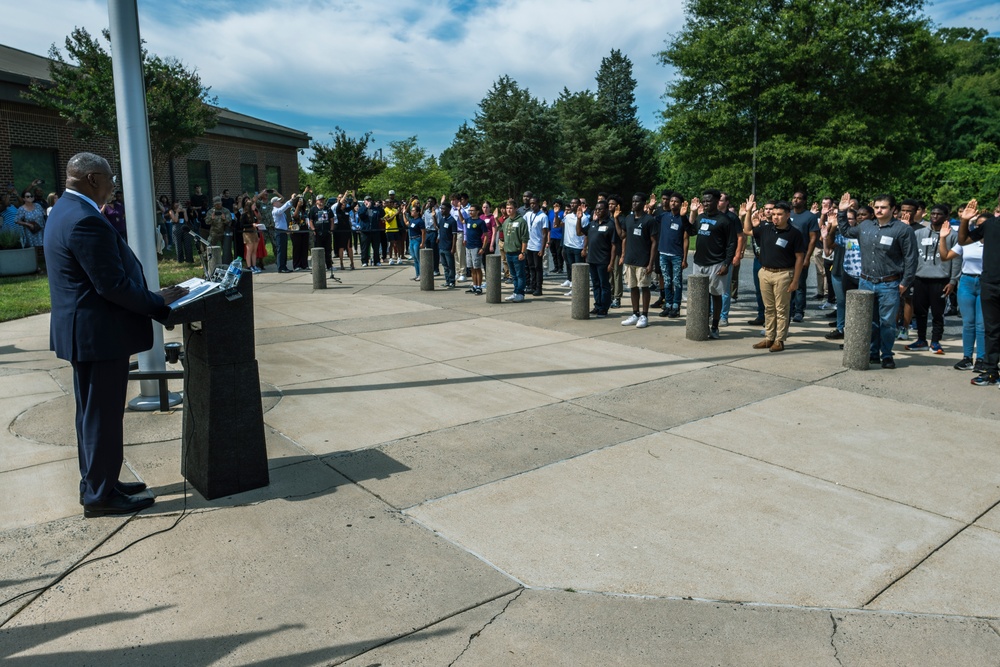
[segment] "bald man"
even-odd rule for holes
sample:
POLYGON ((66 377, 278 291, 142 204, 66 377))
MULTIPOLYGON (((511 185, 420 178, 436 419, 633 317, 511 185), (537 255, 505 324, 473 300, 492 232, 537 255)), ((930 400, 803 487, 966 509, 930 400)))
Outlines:
POLYGON ((116 180, 106 159, 90 153, 78 153, 67 162, 66 191, 53 208, 48 219, 44 249, 51 295, 50 346, 59 358, 70 361, 73 369, 79 465, 81 474, 80 499, 86 517, 127 514, 149 507, 154 501, 149 494, 135 495, 145 491, 145 483, 121 483, 118 479, 123 461, 123 423, 130 355, 153 347, 152 318, 165 319, 170 311, 168 305, 186 293, 183 288, 168 288, 157 293, 148 291, 139 260, 99 210, 113 192, 116 180))

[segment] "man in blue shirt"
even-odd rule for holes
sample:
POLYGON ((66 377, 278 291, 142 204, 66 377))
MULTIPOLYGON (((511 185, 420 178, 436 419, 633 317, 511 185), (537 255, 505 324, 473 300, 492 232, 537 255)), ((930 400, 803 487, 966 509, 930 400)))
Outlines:
POLYGON ((467 291, 476 295, 483 295, 483 270, 484 240, 487 229, 487 223, 479 217, 481 213, 479 205, 471 204, 469 208, 469 219, 465 222, 464 237, 466 256, 466 265, 471 269, 472 287, 467 291))
MULTIPOLYGON (((793 193, 791 202, 792 210, 790 222, 803 236, 807 243, 806 258, 812 257, 819 235, 818 217, 807 209, 807 193, 803 190, 798 190, 793 193)), ((798 288, 793 296, 791 308, 792 314, 792 321, 798 323, 803 321, 807 298, 806 294, 808 273, 808 264, 806 264, 800 274, 798 288)))

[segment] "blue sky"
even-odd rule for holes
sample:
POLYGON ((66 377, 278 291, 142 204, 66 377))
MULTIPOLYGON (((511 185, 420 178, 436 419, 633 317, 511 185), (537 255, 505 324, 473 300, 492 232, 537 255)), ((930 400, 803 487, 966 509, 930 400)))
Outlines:
MULTIPOLYGON (((336 125, 355 135, 372 130, 375 148, 412 135, 435 155, 449 145, 459 124, 473 116, 479 101, 499 75, 508 74, 540 98, 553 100, 565 85, 572 91, 595 87, 594 76, 602 58, 617 47, 633 61, 639 117, 647 127, 656 127, 663 104, 661 97, 671 74, 655 58, 667 39, 683 25, 682 0, 394 0, 139 0, 140 28, 151 52, 174 57, 197 69, 222 106, 308 132, 315 140, 326 141, 336 125)), ((41 0, 33 4, 32 14, 46 17, 5 33, 2 42, 43 56, 53 42, 60 46, 74 26, 83 26, 95 34, 107 25, 107 0, 41 0)), ((944 0, 928 5, 925 12, 939 25, 981 27, 1000 35, 1000 3, 980 0, 944 0)))

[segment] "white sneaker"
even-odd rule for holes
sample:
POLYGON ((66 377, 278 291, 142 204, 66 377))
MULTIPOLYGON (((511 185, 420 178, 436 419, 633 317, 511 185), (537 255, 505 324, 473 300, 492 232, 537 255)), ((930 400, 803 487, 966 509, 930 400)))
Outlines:
POLYGON ((505 298, 505 301, 509 302, 513 302, 517 300, 516 297, 519 295, 513 294, 512 294, 505 298))
POLYGON ((648 320, 647 316, 640 315, 636 324, 636 328, 646 328, 648 325, 648 320))
POLYGON ((622 321, 621 324, 623 326, 633 326, 637 324, 640 320, 638 315, 633 314, 628 318, 622 321))
POLYGON ((468 279, 463 275, 459 275, 457 279, 458 282, 462 282, 468 279))
POLYGON ((569 297, 573 295, 573 294, 572 290, 571 290, 567 292, 563 295, 569 297))
POLYGON ((836 307, 836 303, 831 303, 827 301, 824 301, 819 307, 820 310, 828 310, 835 309, 836 307))
POLYGON ((571 281, 570 280, 566 280, 561 283, 561 287, 571 287, 572 285, 571 281))
POLYGON ((525 298, 524 295, 519 294, 515 294, 514 302, 523 302, 525 298))

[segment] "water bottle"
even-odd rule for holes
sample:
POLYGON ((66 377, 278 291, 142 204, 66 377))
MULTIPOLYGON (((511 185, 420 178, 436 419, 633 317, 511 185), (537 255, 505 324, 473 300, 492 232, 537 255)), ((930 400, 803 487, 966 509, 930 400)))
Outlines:
POLYGON ((242 273, 242 261, 241 257, 236 257, 229 266, 221 285, 224 290, 235 288, 238 284, 242 273))

